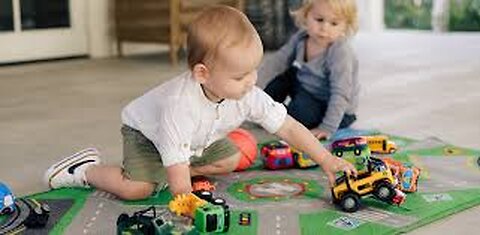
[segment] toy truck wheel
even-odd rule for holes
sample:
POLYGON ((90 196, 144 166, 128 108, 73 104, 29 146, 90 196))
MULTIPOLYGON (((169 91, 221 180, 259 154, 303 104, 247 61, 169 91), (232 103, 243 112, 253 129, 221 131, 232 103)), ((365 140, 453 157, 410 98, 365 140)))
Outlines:
POLYGON ((218 205, 222 206, 226 204, 226 201, 222 198, 216 198, 215 199, 214 198, 212 202, 214 205, 218 205))
POLYGON ((396 151, 396 149, 394 148, 390 148, 388 152, 391 154, 395 153, 396 151))
POLYGON ((199 198, 204 200, 208 202, 212 201, 213 197, 213 196, 212 192, 208 191, 207 191, 201 190, 203 191, 198 191, 194 192, 195 195, 199 197, 199 198))
POLYGON ((395 195, 395 191, 392 185, 387 182, 381 182, 376 185, 374 190, 373 195, 380 200, 387 202, 390 202, 391 200, 395 195))
POLYGON ((117 226, 122 225, 124 225, 129 220, 129 216, 127 214, 123 213, 117 218, 117 223, 116 221, 117 226))
POLYGON ((339 205, 343 211, 348 212, 356 212, 360 207, 360 198, 357 194, 351 193, 346 193, 346 194, 342 196, 341 200, 339 201, 339 205))
POLYGON ((357 148, 355 149, 354 150, 354 154, 357 156, 361 155, 362 152, 361 149, 357 148))
POLYGON ((50 212, 50 208, 47 204, 43 203, 42 205, 41 203, 41 207, 43 211, 49 213, 50 212))
POLYGON ((343 151, 336 151, 335 154, 337 157, 342 157, 343 153, 343 151))

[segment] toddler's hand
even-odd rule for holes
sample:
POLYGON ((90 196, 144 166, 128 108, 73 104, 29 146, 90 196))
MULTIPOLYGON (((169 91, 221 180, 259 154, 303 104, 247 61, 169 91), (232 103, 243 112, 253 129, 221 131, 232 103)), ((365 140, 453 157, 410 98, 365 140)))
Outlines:
POLYGON ((330 154, 324 162, 323 161, 322 167, 328 178, 331 187, 335 186, 336 175, 334 175, 338 172, 344 172, 348 175, 350 175, 357 176, 357 172, 355 167, 349 162, 348 162, 341 158, 335 157, 331 155, 330 154))
POLYGON ((319 128, 315 128, 310 130, 311 132, 317 139, 322 140, 328 139, 330 136, 331 135, 327 132, 319 128))

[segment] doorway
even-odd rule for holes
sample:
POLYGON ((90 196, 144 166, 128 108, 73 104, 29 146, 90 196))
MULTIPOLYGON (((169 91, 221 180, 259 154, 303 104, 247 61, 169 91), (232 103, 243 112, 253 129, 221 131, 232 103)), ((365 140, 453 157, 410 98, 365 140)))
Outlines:
POLYGON ((88 55, 86 28, 86 20, 85 20, 87 1, 83 0, 0 0, 0 64, 67 57, 88 55))

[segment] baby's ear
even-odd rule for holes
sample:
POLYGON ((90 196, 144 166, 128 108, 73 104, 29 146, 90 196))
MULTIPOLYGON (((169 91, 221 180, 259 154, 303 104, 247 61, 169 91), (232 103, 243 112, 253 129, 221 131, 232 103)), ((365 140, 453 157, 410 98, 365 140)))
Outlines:
POLYGON ((192 70, 192 74, 195 79, 201 84, 204 84, 207 80, 209 76, 209 71, 207 67, 203 64, 201 63, 197 63, 199 64, 195 64, 192 70))

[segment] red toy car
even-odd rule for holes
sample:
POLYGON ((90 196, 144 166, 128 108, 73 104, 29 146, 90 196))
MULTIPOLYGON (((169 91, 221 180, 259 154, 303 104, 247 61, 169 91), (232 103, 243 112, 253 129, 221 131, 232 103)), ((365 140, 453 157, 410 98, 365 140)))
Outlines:
POLYGON ((192 191, 208 191, 210 192, 215 191, 215 186, 211 183, 207 177, 203 176, 194 176, 196 177, 192 177, 191 182, 192 180, 192 191))
POLYGON ((294 161, 291 149, 288 145, 282 142, 272 142, 262 147, 261 152, 262 156, 264 156, 264 164, 265 168, 272 170, 294 168, 294 161))

